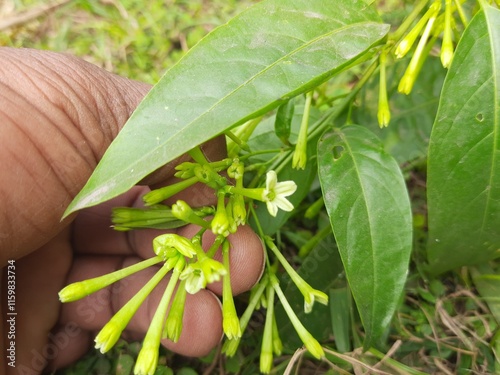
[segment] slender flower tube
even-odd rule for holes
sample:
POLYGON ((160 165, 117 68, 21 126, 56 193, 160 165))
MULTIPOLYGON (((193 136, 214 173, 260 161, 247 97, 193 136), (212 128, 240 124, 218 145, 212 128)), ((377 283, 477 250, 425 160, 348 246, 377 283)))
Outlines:
MULTIPOLYGON (((268 283, 267 276, 264 276, 262 280, 253 288, 249 303, 243 314, 240 319, 240 327, 243 332, 245 330, 255 310, 258 303, 259 303, 268 283)), ((237 338, 234 338, 230 340, 226 340, 222 348, 222 351, 226 356, 231 357, 235 355, 238 347, 241 340, 241 337, 237 338)))
POLYGON ((299 169, 305 169, 306 164, 307 160, 307 138, 309 119, 311 105, 313 93, 313 91, 306 94, 306 98, 302 120, 300 128, 297 142, 293 156, 292 163, 292 168, 299 169))
POLYGON ((402 58, 409 52, 420 33, 426 24, 429 18, 435 11, 435 6, 433 3, 426 12, 420 19, 417 23, 405 37, 401 41, 396 48, 395 54, 398 59, 402 58))
POLYGON ((241 338, 242 333, 234 302, 231 285, 230 275, 229 250, 230 245, 228 241, 226 241, 222 244, 223 264, 226 270, 226 273, 223 278, 223 331, 229 339, 241 338))
POLYGON ((324 357, 324 353, 323 349, 319 343, 307 330, 302 324, 296 315, 289 303, 286 297, 280 288, 278 279, 273 275, 271 275, 271 283, 282 305, 297 333, 307 349, 315 358, 320 359, 324 357))
POLYGON ((108 274, 98 277, 71 284, 62 289, 59 293, 59 300, 64 303, 76 301, 110 285, 113 283, 162 261, 161 256, 156 256, 108 274))
POLYGON ((184 180, 165 187, 153 190, 143 196, 143 200, 146 205, 149 206, 159 203, 167 199, 193 185, 200 180, 195 176, 184 180))
POLYGON ((461 21, 466 28, 469 22, 469 21, 464 11, 460 0, 454 0, 455 5, 461 21))
POLYGON ((452 0, 445 0, 445 19, 443 39, 441 50, 441 54, 440 56, 443 67, 447 68, 450 66, 453 56, 452 28, 451 23, 452 4, 452 0))
POLYGON ((267 305, 266 316, 262 340, 260 360, 260 371, 265 374, 267 374, 271 371, 273 360, 273 331, 274 309, 274 300, 275 290, 271 284, 268 284, 267 293, 267 305))
POLYGON ((380 55, 380 75, 379 90, 378 111, 377 115, 380 128, 387 127, 390 121, 390 117, 391 115, 387 96, 386 73, 386 52, 382 51, 380 55))
POLYGON ((141 289, 138 293, 123 306, 110 320, 101 330, 95 339, 95 348, 104 353, 110 350, 118 340, 122 332, 125 328, 130 320, 137 310, 154 288, 167 273, 171 269, 170 265, 165 264, 141 289))
POLYGON ((144 228, 161 229, 177 228, 185 224, 175 217, 168 206, 159 204, 151 207, 145 208, 117 207, 112 209, 112 217, 113 229, 119 231, 128 231, 134 229, 144 228))
POLYGON ((273 346, 273 351, 276 356, 282 355, 283 345, 279 335, 279 330, 277 325, 276 316, 277 315, 273 314, 272 328, 273 346))
POLYGON ((185 285, 187 280, 182 280, 179 285, 174 298, 167 318, 162 336, 162 338, 167 338, 174 342, 178 341, 182 332, 183 324, 183 318, 187 293, 185 285))
POLYGON ((440 9, 441 5, 441 0, 436 0, 431 6, 429 10, 430 12, 432 9, 432 12, 413 56, 398 86, 398 91, 407 95, 411 92, 421 66, 421 61, 426 57, 422 55, 431 32, 438 13, 440 9))
POLYGON ((160 340, 161 340, 162 330, 169 303, 180 273, 184 267, 185 261, 183 257, 179 257, 167 286, 154 315, 145 337, 134 368, 134 375, 153 375, 156 369, 158 363, 160 340))
POLYGON ((294 283, 303 295, 304 297, 304 310, 306 313, 310 313, 314 304, 316 300, 320 303, 326 305, 328 304, 328 296, 323 292, 315 289, 310 286, 293 268, 286 259, 281 253, 274 243, 271 238, 266 236, 265 239, 266 245, 270 248, 284 268, 294 283))

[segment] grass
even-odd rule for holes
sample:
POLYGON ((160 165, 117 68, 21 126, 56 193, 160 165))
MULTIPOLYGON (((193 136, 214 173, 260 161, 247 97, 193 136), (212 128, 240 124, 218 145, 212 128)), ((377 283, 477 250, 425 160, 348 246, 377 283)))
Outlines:
MULTIPOLYGON (((494 277, 484 277, 479 274, 497 274, 498 269, 478 270, 462 269, 435 280, 428 280, 418 267, 426 234, 424 198, 414 210, 417 214, 415 233, 416 249, 404 298, 396 315, 383 353, 376 350, 364 352, 354 349, 344 353, 328 350, 324 362, 314 361, 303 351, 285 347, 284 355, 275 362, 273 373, 298 374, 379 374, 492 374, 500 372, 500 342, 498 338, 500 281, 494 277)), ((57 7, 50 7, 44 0, 5 0, 0 5, 0 45, 45 49, 73 54, 115 73, 146 82, 153 83, 206 33, 256 1, 150 0, 59 1, 57 7)), ((220 355, 220 348, 216 348, 209 356, 199 359, 182 358, 162 349, 158 374, 174 374, 221 373, 254 374, 258 372, 259 349, 263 318, 258 312, 253 319, 236 356, 229 359, 220 355)), ((108 355, 101 355, 93 350, 76 364, 57 374, 130 374, 139 349, 140 343, 126 343, 122 341, 108 355)), ((285 241, 290 249, 290 255, 300 262, 294 254, 298 247, 315 234, 317 227, 306 220, 293 222, 288 230, 296 236, 285 241)), ((415 169, 407 174, 412 197, 425 197, 425 175, 415 169)), ((354 324, 352 342, 360 340, 363 334, 358 324, 354 324)), ((322 341, 327 348, 339 348, 331 336, 322 341)), ((345 310, 346 319, 356 320, 355 313, 345 310)), ((244 304, 245 295, 239 302, 244 304)))

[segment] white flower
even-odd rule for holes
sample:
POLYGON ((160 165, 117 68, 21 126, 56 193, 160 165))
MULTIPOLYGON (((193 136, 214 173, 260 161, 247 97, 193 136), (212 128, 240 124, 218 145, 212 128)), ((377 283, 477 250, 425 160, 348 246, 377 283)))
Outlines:
POLYGON ((305 313, 310 313, 312 310, 315 301, 316 301, 324 305, 328 305, 328 296, 324 293, 321 291, 312 288, 308 285, 310 290, 306 291, 300 289, 304 296, 304 309, 305 313))
POLYGON ((262 198, 266 202, 267 208, 270 214, 275 217, 277 214, 279 208, 285 211, 292 211, 294 207, 290 201, 285 198, 291 195, 296 191, 297 187, 294 181, 289 181, 277 182, 277 175, 275 171, 272 170, 267 172, 266 179, 266 186, 263 192, 262 198))
POLYGON ((194 263, 187 266, 180 276, 180 280, 186 280, 185 288, 188 293, 193 294, 197 293, 201 289, 205 288, 207 281, 204 274, 198 264, 194 263))

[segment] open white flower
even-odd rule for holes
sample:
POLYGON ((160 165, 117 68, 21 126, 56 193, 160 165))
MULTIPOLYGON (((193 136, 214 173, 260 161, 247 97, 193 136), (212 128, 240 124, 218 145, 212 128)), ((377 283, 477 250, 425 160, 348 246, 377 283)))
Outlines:
POLYGON ((274 218, 277 214, 278 208, 287 211, 292 211, 294 207, 292 203, 286 198, 296 192, 297 186, 294 181, 289 181, 277 182, 277 175, 275 171, 272 170, 267 172, 266 177, 266 186, 262 194, 263 199, 266 203, 269 212, 274 218))
POLYGON ((196 294, 200 290, 206 287, 207 281, 203 272, 200 267, 198 263, 194 263, 187 266, 180 276, 180 280, 186 280, 185 288, 188 293, 192 294, 196 294))

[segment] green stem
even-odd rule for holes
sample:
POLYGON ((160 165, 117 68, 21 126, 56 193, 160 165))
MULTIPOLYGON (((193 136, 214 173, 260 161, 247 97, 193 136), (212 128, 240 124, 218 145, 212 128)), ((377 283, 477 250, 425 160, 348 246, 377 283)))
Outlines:
POLYGON ((249 152, 250 150, 249 146, 243 141, 235 135, 232 131, 229 130, 225 132, 225 135, 228 137, 243 150, 249 152))
POLYGON ((327 224, 321 229, 309 240, 299 249, 298 256, 302 258, 306 257, 319 242, 325 238, 331 233, 332 233, 332 228, 330 224, 327 224))
POLYGON ((225 237, 221 235, 218 235, 209 249, 210 250, 207 250, 206 254, 209 258, 213 258, 213 257, 220 246, 225 239, 225 237))
POLYGON ((204 165, 209 163, 199 146, 195 147, 192 150, 188 151, 188 153, 194 161, 201 165, 204 165))
POLYGON ((454 0, 456 7, 457 10, 462 23, 463 23, 464 27, 467 27, 469 21, 462 7, 461 2, 460 0, 454 0))

